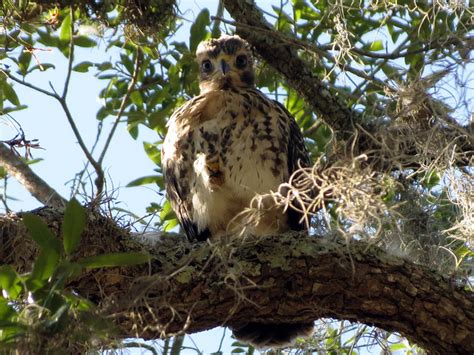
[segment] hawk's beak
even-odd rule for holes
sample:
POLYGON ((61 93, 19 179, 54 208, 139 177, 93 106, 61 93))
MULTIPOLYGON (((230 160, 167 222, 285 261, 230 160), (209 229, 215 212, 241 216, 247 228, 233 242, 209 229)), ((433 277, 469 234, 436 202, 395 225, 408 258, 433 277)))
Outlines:
POLYGON ((230 67, 228 63, 224 60, 221 60, 221 69, 224 75, 225 75, 230 71, 230 67))

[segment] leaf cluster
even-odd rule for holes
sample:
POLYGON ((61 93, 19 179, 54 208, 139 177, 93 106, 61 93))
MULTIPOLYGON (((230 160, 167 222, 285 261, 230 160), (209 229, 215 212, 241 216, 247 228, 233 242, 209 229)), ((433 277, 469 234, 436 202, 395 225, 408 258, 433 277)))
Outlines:
POLYGON ((23 220, 30 236, 36 242, 39 252, 30 271, 21 274, 16 271, 15 266, 7 264, 0 266, 0 288, 2 292, 0 299, 0 348, 28 352, 33 348, 39 352, 76 351, 85 351, 110 342, 114 332, 113 325, 100 315, 95 304, 75 292, 68 284, 89 269, 134 265, 150 261, 149 254, 137 252, 104 254, 77 258, 75 255, 81 241, 81 236, 86 226, 86 210, 73 198, 65 209, 60 239, 53 233, 41 218, 31 213, 23 214, 23 220))

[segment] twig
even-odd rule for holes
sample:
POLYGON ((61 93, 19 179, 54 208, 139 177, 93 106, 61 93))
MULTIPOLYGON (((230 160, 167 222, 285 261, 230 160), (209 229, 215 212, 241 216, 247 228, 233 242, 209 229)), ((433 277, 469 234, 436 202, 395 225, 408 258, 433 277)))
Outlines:
POLYGON ((98 160, 98 164, 102 164, 104 158, 121 118, 126 107, 127 102, 134 88, 137 81, 139 70, 140 72, 141 58, 141 50, 137 49, 135 61, 135 66, 133 74, 126 93, 122 100, 121 105, 118 112, 111 130, 108 136, 105 144, 101 154, 98 160))
POLYGON ((60 209, 64 207, 67 201, 43 180, 31 170, 31 168, 26 164, 15 154, 3 144, 0 144, 0 163, 8 172, 11 175, 18 181, 40 202, 45 205, 54 207, 60 209))
POLYGON ((55 92, 53 93, 38 87, 34 85, 19 79, 14 76, 8 71, 0 69, 0 72, 4 74, 9 79, 46 95, 52 97, 58 101, 62 107, 67 119, 76 138, 80 147, 88 160, 94 168, 96 172, 97 176, 95 182, 97 189, 96 195, 98 196, 102 193, 104 184, 104 174, 101 166, 93 157, 87 148, 77 127, 65 99, 55 92))
POLYGON ((74 15, 73 6, 71 6, 70 9, 71 24, 70 29, 71 33, 70 34, 69 48, 68 69, 64 85, 63 93, 61 97, 65 100, 67 95, 68 90, 71 76, 72 72, 72 66, 74 58, 74 43, 73 39, 74 29, 74 15))
POLYGON ((5 175, 2 180, 3 180, 3 193, 0 194, 0 200, 4 206, 5 210, 6 213, 8 213, 12 211, 8 205, 7 199, 7 193, 8 177, 9 176, 5 175))
POLYGON ((96 172, 97 176, 95 180, 95 184, 97 188, 96 196, 100 196, 103 190, 104 182, 104 173, 100 163, 95 160, 87 148, 77 127, 67 104, 65 100, 58 96, 55 96, 60 103, 62 107, 68 121, 72 129, 80 147, 88 160, 94 168, 96 172))
POLYGON ((128 342, 120 344, 117 348, 117 349, 126 348, 138 348, 148 350, 153 355, 158 355, 158 353, 154 346, 148 344, 144 342, 137 342, 133 341, 135 342, 128 342))
POLYGON ((0 72, 13 81, 14 81, 24 86, 32 89, 48 96, 55 98, 57 98, 57 94, 48 91, 29 83, 19 79, 10 74, 10 72, 2 69, 0 69, 0 72))

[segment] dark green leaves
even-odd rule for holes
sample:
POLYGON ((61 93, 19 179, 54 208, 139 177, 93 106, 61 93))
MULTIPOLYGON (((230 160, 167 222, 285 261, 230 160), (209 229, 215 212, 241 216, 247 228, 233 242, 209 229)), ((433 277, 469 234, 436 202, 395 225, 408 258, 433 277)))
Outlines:
POLYGON ((83 72, 81 73, 88 72, 88 71, 91 66, 95 66, 93 65, 95 64, 89 61, 85 61, 75 65, 75 66, 71 69, 77 72, 83 72))
POLYGON ((139 178, 136 179, 130 182, 125 186, 128 187, 133 187, 140 186, 148 184, 152 184, 154 183, 159 185, 160 187, 162 184, 162 180, 163 180, 162 176, 152 175, 154 176, 146 176, 139 178))
POLYGON ((27 228, 30 235, 40 247, 40 253, 34 264, 30 280, 33 283, 29 286, 33 288, 34 280, 46 280, 51 277, 60 259, 61 247, 58 239, 53 234, 40 217, 32 214, 25 214, 23 217, 23 221, 27 228))
POLYGON ((52 249, 46 249, 41 251, 34 264, 34 265, 30 280, 33 283, 30 283, 30 288, 33 288, 36 280, 44 281, 49 279, 53 274, 58 264, 60 259, 60 255, 56 250, 52 249))
POLYGON ((84 208, 82 207, 76 199, 71 199, 68 204, 65 211, 64 215, 64 219, 62 227, 63 241, 64 250, 68 255, 74 252, 79 244, 82 232, 85 226, 86 217, 84 208))
POLYGON ((32 56, 30 51, 26 48, 24 48, 18 58, 18 66, 20 73, 24 76, 27 74, 29 66, 31 62, 32 56))
POLYGON ((190 51, 194 53, 197 48, 198 44, 202 41, 208 38, 209 34, 206 28, 210 23, 210 17, 208 9, 203 9, 199 14, 196 19, 194 23, 191 27, 190 34, 190 51))
POLYGON ((74 39, 74 43, 76 46, 88 48, 97 46, 97 42, 92 39, 88 37, 82 36, 75 36, 74 39))
MULTIPOLYGON (((32 274, 32 279, 45 280, 52 276, 60 262, 62 251, 59 241, 48 228, 46 224, 38 216, 31 214, 25 214, 23 217, 24 222, 31 236, 37 243, 40 247, 40 254, 35 263, 32 274)), ((76 250, 80 243, 81 235, 84 229, 86 221, 86 214, 85 210, 76 199, 71 199, 67 205, 64 214, 64 220, 62 226, 63 247, 65 254, 69 256, 76 250)), ((80 267, 93 268, 124 266, 141 264, 150 261, 150 255, 142 252, 126 252, 122 253, 111 253, 91 256, 80 260, 76 265, 80 267)), ((77 274, 78 270, 74 265, 62 262, 61 270, 65 271, 68 275, 77 274)), ((12 275, 8 269, 4 269, 3 280, 0 272, 0 281, 10 285, 12 275)))
POLYGON ((0 289, 4 290, 9 298, 13 299, 17 298, 21 291, 21 281, 20 277, 13 268, 9 265, 2 265, 0 268, 0 289))
POLYGON ((53 250, 57 253, 59 253, 61 248, 59 240, 55 237, 48 227, 41 218, 35 215, 29 213, 23 214, 23 221, 28 230, 30 235, 40 247, 42 251, 47 250, 53 250))
POLYGON ((13 104, 17 106, 20 105, 20 102, 16 93, 12 86, 8 83, 4 81, 0 81, 0 84, 3 89, 3 93, 5 98, 13 104))

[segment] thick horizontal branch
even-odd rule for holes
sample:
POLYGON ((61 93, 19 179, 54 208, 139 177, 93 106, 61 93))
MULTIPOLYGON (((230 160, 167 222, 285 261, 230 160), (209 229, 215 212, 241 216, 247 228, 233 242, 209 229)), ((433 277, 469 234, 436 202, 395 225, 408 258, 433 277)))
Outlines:
MULTIPOLYGON (((310 321, 325 317, 361 322, 399 333, 433 353, 474 353, 474 294, 457 287, 454 280, 443 277, 427 268, 391 254, 367 242, 337 242, 296 233, 288 235, 241 239, 220 243, 189 244, 181 236, 142 237, 132 236, 100 216, 90 221, 77 257, 105 252, 144 249, 154 256, 149 266, 89 271, 70 284, 75 291, 97 303, 104 314, 117 323, 124 337, 137 336, 150 339, 183 331, 189 333, 200 331, 223 325, 236 326, 249 321, 267 322, 310 321)), ((0 222, 2 233, 0 241, 0 259, 8 263, 16 262, 19 269, 24 270, 32 264, 25 250, 32 250, 24 243, 30 243, 19 220, 3 218, 0 222)), ((58 226, 58 214, 48 213, 49 223, 58 226)))

